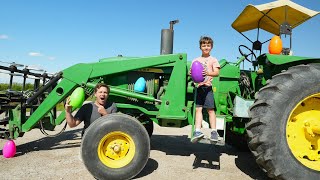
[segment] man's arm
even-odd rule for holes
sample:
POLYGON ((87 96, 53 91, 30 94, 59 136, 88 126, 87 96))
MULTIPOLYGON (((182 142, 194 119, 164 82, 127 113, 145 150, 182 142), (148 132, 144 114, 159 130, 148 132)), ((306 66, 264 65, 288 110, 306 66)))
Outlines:
POLYGON ((70 104, 70 98, 68 97, 65 105, 66 121, 70 128, 71 128, 75 127, 81 123, 81 121, 75 118, 74 117, 71 112, 72 106, 70 104))
POLYGON ((96 102, 95 103, 95 104, 98 108, 98 113, 102 114, 100 115, 103 116, 108 114, 108 113, 105 108, 105 107, 96 102))

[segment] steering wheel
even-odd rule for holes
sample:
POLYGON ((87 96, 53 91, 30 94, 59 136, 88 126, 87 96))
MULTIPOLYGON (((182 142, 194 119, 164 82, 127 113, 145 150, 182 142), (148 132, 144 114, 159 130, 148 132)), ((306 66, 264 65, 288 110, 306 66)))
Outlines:
POLYGON ((252 61, 248 59, 248 56, 253 55, 256 60, 257 58, 255 54, 251 49, 244 45, 240 45, 239 48, 238 48, 241 55, 244 56, 247 61, 252 62, 252 61), (243 48, 249 51, 251 53, 247 54, 243 53, 242 48, 243 50, 243 48))

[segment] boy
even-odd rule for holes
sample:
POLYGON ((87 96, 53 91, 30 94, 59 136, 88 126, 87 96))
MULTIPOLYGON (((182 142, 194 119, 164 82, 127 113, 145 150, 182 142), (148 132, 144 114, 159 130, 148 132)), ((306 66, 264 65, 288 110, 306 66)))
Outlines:
POLYGON ((215 108, 212 87, 212 81, 213 77, 217 77, 219 75, 220 67, 218 60, 210 55, 210 53, 213 47, 213 41, 210 37, 202 36, 199 41, 200 47, 202 54, 201 56, 193 60, 193 62, 197 60, 204 66, 203 74, 205 77, 204 81, 199 83, 197 87, 196 110, 196 115, 195 130, 193 134, 193 138, 190 141, 194 143, 198 141, 205 136, 200 130, 202 123, 203 118, 202 109, 206 108, 209 115, 209 120, 212 131, 209 140, 214 141, 218 141, 219 135, 216 129, 216 117, 214 109, 215 108))

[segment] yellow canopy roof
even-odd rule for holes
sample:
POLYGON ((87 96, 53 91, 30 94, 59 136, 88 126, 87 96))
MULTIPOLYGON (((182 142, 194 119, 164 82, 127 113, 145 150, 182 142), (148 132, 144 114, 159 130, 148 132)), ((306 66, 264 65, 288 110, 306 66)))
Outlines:
POLYGON ((311 18, 319 14, 320 12, 314 11, 297 4, 289 0, 280 0, 260 5, 256 5, 256 6, 249 4, 232 24, 232 27, 239 32, 243 32, 258 28, 259 27, 264 30, 273 34, 279 35, 280 31, 280 25, 285 22, 289 23, 293 29, 294 28, 311 18), (260 25, 258 24, 260 19, 260 25))

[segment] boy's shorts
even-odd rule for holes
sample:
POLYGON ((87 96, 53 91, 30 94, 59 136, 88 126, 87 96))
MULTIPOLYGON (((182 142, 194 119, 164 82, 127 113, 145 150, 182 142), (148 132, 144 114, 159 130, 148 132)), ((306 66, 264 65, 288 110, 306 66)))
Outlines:
POLYGON ((197 94, 196 103, 196 107, 201 107, 209 109, 215 109, 214 98, 212 88, 212 86, 201 86, 197 88, 197 94))

